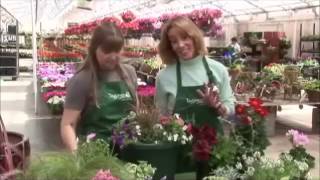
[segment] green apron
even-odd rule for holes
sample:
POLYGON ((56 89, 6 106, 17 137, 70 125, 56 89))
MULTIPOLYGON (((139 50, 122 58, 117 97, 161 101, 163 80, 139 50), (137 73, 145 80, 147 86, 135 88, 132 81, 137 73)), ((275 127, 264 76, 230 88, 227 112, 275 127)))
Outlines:
MULTIPOLYGON (((209 126, 215 127, 218 133, 223 134, 223 130, 221 122, 218 118, 219 116, 217 112, 213 109, 204 104, 202 100, 197 92, 197 89, 202 89, 204 85, 196 86, 182 86, 182 82, 181 71, 180 63, 178 62, 176 67, 177 77, 177 92, 174 113, 178 113, 185 121, 200 126, 206 124, 211 125, 209 126)), ((194 171, 196 168, 191 154, 192 150, 192 146, 181 146, 177 164, 177 173, 194 171)), ((206 71, 210 83, 216 84, 216 80, 212 72, 209 68, 208 64, 204 56, 202 61, 206 71)))
MULTIPOLYGON (((182 86, 182 82, 181 71, 180 63, 178 61, 177 66, 177 92, 175 105, 174 112, 180 114, 183 119, 187 122, 190 122, 200 126, 206 124, 206 123, 216 128, 219 133, 223 132, 222 126, 220 120, 218 119, 219 115, 215 110, 208 106, 203 103, 197 92, 197 89, 202 89, 204 85, 196 86, 182 86)), ((202 61, 208 76, 209 82, 216 84, 216 80, 212 72, 209 68, 208 64, 204 56, 202 61)))
POLYGON ((113 125, 123 118, 127 116, 132 109, 133 105, 133 97, 128 88, 128 87, 124 81, 118 81, 114 82, 106 82, 101 85, 99 92, 98 101, 100 106, 98 107, 94 104, 88 106, 83 114, 79 127, 79 132, 80 136, 85 136, 91 133, 96 133, 96 138, 101 138, 105 140, 110 140, 112 132, 113 125))

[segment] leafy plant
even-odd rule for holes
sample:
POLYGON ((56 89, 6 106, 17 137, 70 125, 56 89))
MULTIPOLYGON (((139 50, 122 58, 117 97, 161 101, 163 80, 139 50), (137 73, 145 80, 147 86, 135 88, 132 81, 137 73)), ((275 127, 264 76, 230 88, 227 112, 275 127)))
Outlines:
POLYGON ((304 89, 309 90, 311 90, 320 91, 320 80, 314 80, 316 81, 312 81, 305 84, 304 89))
POLYGON ((217 139, 219 139, 219 143, 216 144, 213 149, 211 153, 211 158, 209 164, 211 168, 216 169, 217 167, 226 166, 234 163, 236 160, 238 148, 237 147, 237 142, 230 138, 226 137, 221 137, 217 139))
MULTIPOLYGON (((253 180, 294 180, 298 179, 303 180, 307 179, 309 170, 314 167, 314 157, 307 153, 303 146, 309 142, 307 136, 302 133, 295 130, 289 130, 287 134, 288 137, 293 146, 289 152, 285 152, 281 153, 278 160, 274 160, 261 155, 261 152, 257 151, 250 153, 242 154, 238 154, 234 162, 230 163, 220 166, 213 170, 212 175, 206 178, 206 180, 222 179, 224 178, 230 180, 236 180, 240 179, 253 180)), ((235 146, 236 149, 240 147, 239 144, 235 146)), ((226 146, 225 148, 231 148, 226 146)))
MULTIPOLYGON (((87 142, 80 145, 75 153, 58 152, 52 153, 46 153, 35 159, 33 159, 30 166, 23 176, 19 178, 26 180, 88 180, 95 176, 98 171, 103 169, 110 170, 113 176, 121 179, 130 180, 136 180, 136 172, 133 172, 132 169, 126 168, 129 165, 127 165, 112 155, 109 146, 104 140, 98 139, 99 140, 87 142)), ((146 166, 144 163, 142 167, 146 166)), ((148 172, 148 175, 152 174, 148 172)), ((141 165, 136 165, 139 167, 141 165)))

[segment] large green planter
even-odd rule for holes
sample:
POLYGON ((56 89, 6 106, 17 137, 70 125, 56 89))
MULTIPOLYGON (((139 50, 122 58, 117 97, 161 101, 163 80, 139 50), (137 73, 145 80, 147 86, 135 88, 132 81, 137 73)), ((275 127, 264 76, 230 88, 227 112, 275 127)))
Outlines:
POLYGON ((120 159, 126 161, 135 163, 139 161, 146 161, 152 165, 153 167, 157 168, 155 174, 153 178, 155 180, 160 180, 162 177, 167 176, 166 180, 174 180, 174 176, 176 171, 176 159, 178 154, 178 150, 177 145, 173 144, 130 144, 120 151, 120 159))

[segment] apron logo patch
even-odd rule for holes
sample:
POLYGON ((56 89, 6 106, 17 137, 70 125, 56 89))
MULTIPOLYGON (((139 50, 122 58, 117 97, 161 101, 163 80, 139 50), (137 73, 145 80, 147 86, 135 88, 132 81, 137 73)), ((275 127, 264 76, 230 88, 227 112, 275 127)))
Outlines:
POLYGON ((203 103, 204 102, 200 99, 194 99, 186 98, 186 102, 189 104, 193 104, 191 105, 196 104, 202 105, 203 103))
POLYGON ((110 99, 122 101, 130 100, 131 98, 130 93, 128 92, 120 94, 114 94, 108 93, 104 94, 109 97, 110 97, 110 99))

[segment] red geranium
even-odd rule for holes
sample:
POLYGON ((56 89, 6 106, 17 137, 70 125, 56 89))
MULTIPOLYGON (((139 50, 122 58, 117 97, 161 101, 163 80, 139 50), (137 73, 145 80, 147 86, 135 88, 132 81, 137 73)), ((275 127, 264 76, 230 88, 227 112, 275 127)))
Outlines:
POLYGON ((252 118, 248 116, 244 116, 246 117, 242 117, 241 121, 242 119, 242 123, 246 124, 244 125, 248 125, 252 124, 252 118))
POLYGON ((236 105, 236 109, 235 109, 237 114, 244 114, 246 109, 246 106, 241 104, 237 104, 239 105, 236 105))
POLYGON ((250 98, 249 101, 249 105, 252 107, 257 108, 261 107, 262 103, 262 100, 259 98, 250 98))
POLYGON ((203 161, 208 161, 210 157, 210 153, 212 149, 213 145, 215 145, 217 142, 217 134, 215 128, 212 127, 206 124, 206 125, 203 126, 199 128, 200 127, 191 126, 188 127, 188 131, 191 132, 192 135, 194 140, 193 150, 193 154, 196 160, 203 161))
POLYGON ((264 119, 268 114, 268 109, 262 106, 263 103, 261 99, 257 98, 250 98, 248 104, 251 106, 249 106, 242 104, 237 104, 235 109, 236 113, 237 116, 242 123, 242 124, 247 125, 255 124, 253 123, 256 121, 260 121, 264 119))
POLYGON ((193 146, 193 154, 196 158, 197 160, 202 161, 208 161, 210 158, 210 154, 212 147, 209 143, 209 142, 203 139, 201 140, 197 140, 193 146))

